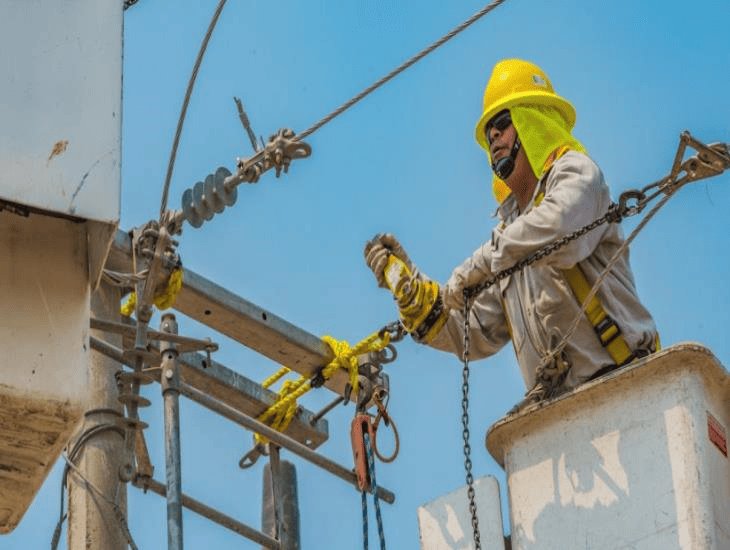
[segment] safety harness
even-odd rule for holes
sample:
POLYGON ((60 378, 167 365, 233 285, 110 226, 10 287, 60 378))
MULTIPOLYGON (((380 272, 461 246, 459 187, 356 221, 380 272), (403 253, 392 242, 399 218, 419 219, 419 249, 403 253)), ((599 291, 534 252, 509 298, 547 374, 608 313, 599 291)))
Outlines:
MULTIPOLYGON (((624 366, 638 357, 637 353, 631 350, 623 337, 621 329, 610 315, 606 311, 597 296, 593 296, 585 310, 586 317, 591 324, 600 342, 612 359, 616 366, 624 366)), ((591 287, 581 267, 577 264, 572 267, 563 271, 566 280, 579 304, 583 304, 590 292, 591 287)), ((556 161, 571 149, 564 145, 553 155, 548 160, 544 168, 542 180, 543 184, 549 172, 556 161)), ((535 199, 534 205, 538 206, 544 198, 544 189, 541 189, 535 199)), ((658 352, 659 346, 658 336, 656 344, 658 352)))

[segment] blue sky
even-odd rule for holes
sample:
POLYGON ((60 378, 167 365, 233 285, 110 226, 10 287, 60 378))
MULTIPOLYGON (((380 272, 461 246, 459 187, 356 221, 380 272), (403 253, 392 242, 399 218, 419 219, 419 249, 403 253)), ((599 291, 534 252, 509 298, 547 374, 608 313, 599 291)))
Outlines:
MULTIPOLYGON (((575 105, 579 118, 574 132, 603 170, 613 194, 657 180, 669 171, 681 130, 688 129, 702 142, 730 141, 730 61, 726 31, 730 4, 721 0, 696 3, 666 1, 590 3, 567 0, 547 2, 507 1, 503 6, 310 137, 312 157, 295 163, 287 176, 265 175, 257 185, 239 188, 238 203, 197 230, 186 226, 179 250, 186 266, 316 335, 328 334, 355 342, 397 316, 390 296, 376 286, 362 259, 362 246, 375 232, 395 232, 419 268, 439 281, 489 236, 494 220, 490 169, 471 135, 480 111, 483 88, 496 60, 520 56, 542 65, 558 91, 575 105)), ((457 2, 228 2, 211 41, 188 112, 170 192, 170 206, 178 207, 182 191, 221 165, 233 168, 236 157, 252 153, 231 97, 241 96, 256 132, 266 137, 282 126, 302 130, 482 7, 481 1, 457 2)), ((691 340, 707 345, 724 364, 730 363, 730 307, 727 205, 730 201, 730 173, 684 187, 636 239, 630 255, 640 296, 655 317, 664 345, 691 340)), ((156 217, 175 125, 194 58, 216 3, 142 0, 125 14, 124 56, 122 228, 127 229, 156 217)), ((378 465, 378 481, 398 494, 396 504, 382 507, 389 548, 418 548, 416 507, 463 485, 460 413, 461 365, 457 358, 406 341, 399 345, 399 361, 388 367, 392 390, 391 413, 401 431, 401 455, 393 465, 378 465)), ((245 431, 187 401, 182 409, 183 491, 255 527, 260 517, 261 467, 241 472, 236 465, 252 439, 245 431)), ((298 469, 303 548, 361 548, 360 494, 341 481, 294 457, 298 469)), ((496 474, 504 490, 504 476, 482 445, 486 429, 523 396, 524 389, 510 346, 496 356, 472 365, 472 442, 475 475, 496 474)), ((40 548, 48 546, 57 516, 61 467, 58 463, 17 530, 0 538, 0 548, 40 548)), ((130 525, 137 544, 143 549, 165 547, 165 501, 130 488, 130 525)), ((181 333, 220 341, 218 360, 255 380, 262 380, 278 366, 198 324, 181 320, 181 333)), ((187 548, 252 548, 257 546, 189 513, 184 515, 187 548)), ((339 407, 330 417, 330 440, 319 450, 341 464, 351 464, 348 430, 353 408, 339 407)), ((155 405, 143 412, 157 478, 164 475, 159 388, 146 388, 155 405)), ((301 401, 315 411, 334 396, 322 388, 301 401)), ((638 220, 623 222, 627 234, 638 220)))

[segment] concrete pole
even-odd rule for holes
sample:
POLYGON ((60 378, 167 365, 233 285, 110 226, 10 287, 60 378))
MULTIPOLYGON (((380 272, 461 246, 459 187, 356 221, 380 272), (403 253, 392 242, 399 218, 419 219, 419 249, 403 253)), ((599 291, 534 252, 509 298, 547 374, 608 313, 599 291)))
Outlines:
POLYGON ((278 538, 281 545, 281 550, 300 550, 300 529, 296 472, 295 466, 291 462, 279 460, 279 448, 270 444, 271 463, 265 465, 264 472, 262 515, 262 531, 270 536, 278 538))
MULTIPOLYGON (((89 550, 102 548, 106 550, 127 550, 127 539, 114 509, 105 498, 88 488, 78 475, 70 471, 67 479, 68 499, 68 550, 89 550)), ((126 461, 123 437, 117 429, 101 429, 87 440, 76 455, 75 463, 85 478, 102 492, 106 498, 113 502, 126 518, 126 485, 120 481, 119 469, 126 461)), ((71 449, 81 435, 97 426, 120 425, 119 421, 122 415, 122 405, 118 402, 115 372, 121 369, 120 364, 95 351, 91 351, 88 367, 89 397, 87 411, 82 424, 70 444, 71 449)), ((118 321, 119 315, 120 291, 116 288, 102 283, 91 299, 91 311, 93 316, 103 319, 118 321)), ((121 348, 121 337, 92 330, 94 336, 121 348)))

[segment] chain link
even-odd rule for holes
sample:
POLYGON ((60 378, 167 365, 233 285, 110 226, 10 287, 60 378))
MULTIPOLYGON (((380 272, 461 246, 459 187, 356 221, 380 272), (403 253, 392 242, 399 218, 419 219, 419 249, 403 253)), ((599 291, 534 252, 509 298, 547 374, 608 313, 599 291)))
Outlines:
POLYGON ((510 267, 499 272, 483 283, 463 290, 466 298, 472 298, 507 277, 548 256, 589 232, 608 222, 620 222, 624 217, 638 213, 643 206, 635 206, 623 208, 618 204, 612 203, 605 215, 595 220, 589 224, 542 247, 510 267), (635 208, 637 212, 632 212, 635 208))
POLYGON ((480 532, 478 522, 477 507, 475 499, 474 480, 472 470, 469 419, 469 376, 470 372, 469 363, 469 351, 470 343, 469 330, 470 326, 469 315, 470 306, 469 299, 465 297, 464 312, 464 333, 462 359, 463 363, 462 384, 462 429, 464 462, 467 487, 467 493, 474 541, 476 550, 481 550, 480 532))

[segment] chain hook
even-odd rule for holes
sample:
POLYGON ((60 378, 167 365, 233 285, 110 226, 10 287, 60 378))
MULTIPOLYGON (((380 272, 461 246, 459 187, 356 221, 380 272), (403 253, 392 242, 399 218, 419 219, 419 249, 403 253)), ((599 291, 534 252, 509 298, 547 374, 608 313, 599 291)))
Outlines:
POLYGON ((253 448, 244 455, 239 461, 239 468, 243 469, 247 469, 252 467, 258 460, 262 456, 267 456, 268 454, 267 450, 265 445, 261 444, 256 444, 253 448))
POLYGON ((640 213, 645 206, 645 202, 646 196, 644 192, 634 189, 632 190, 628 190, 620 194, 617 216, 619 222, 623 217, 629 217, 640 213))

